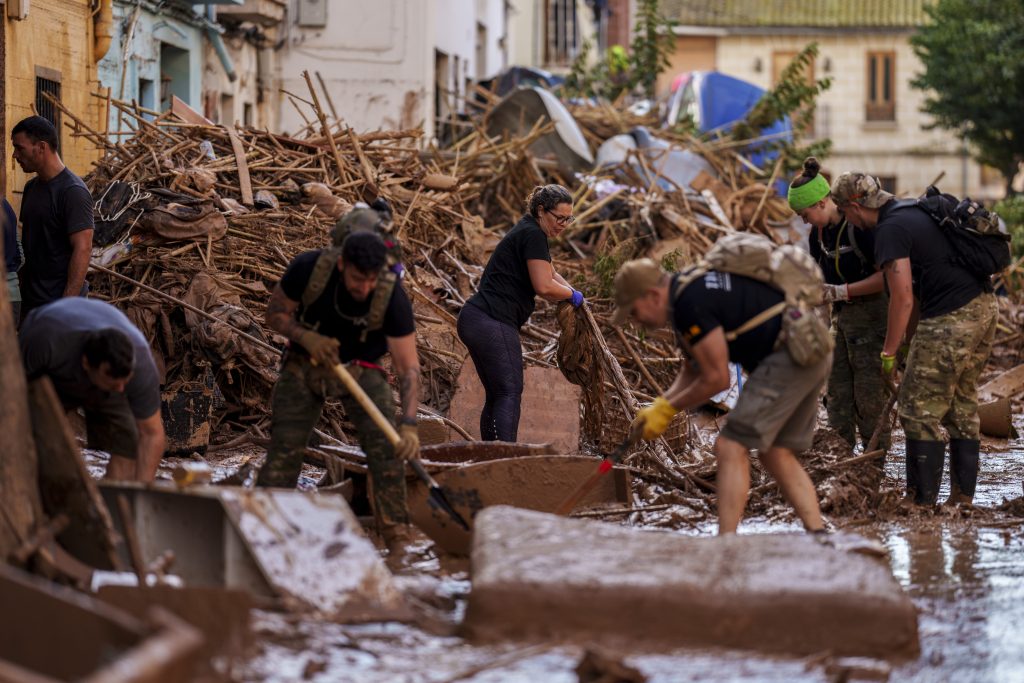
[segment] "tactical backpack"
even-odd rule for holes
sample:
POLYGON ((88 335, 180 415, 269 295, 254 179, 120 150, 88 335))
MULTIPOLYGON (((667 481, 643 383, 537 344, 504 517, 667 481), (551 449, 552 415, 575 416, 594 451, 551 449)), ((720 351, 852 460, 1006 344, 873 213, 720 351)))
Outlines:
POLYGON ((940 192, 935 186, 929 186, 923 199, 915 200, 915 204, 929 214, 942 229, 954 253, 953 262, 963 267, 984 283, 990 283, 992 277, 1008 267, 1011 262, 1010 244, 1011 236, 1000 230, 999 219, 995 212, 990 212, 969 197, 959 201, 952 195, 940 192))
POLYGON ((338 219, 331 233, 331 246, 320 253, 302 295, 301 302, 303 307, 302 322, 306 323, 305 316, 313 304, 324 292, 341 256, 345 241, 349 235, 359 232, 372 232, 382 238, 387 249, 387 260, 378 278, 367 315, 360 322, 364 324, 359 341, 364 344, 369 333, 381 329, 395 286, 404 274, 400 246, 390 233, 391 212, 385 201, 378 200, 370 207, 360 203, 338 219))
POLYGON ((677 279, 673 292, 674 301, 686 286, 711 270, 752 278, 779 290, 784 296, 784 301, 763 311, 735 329, 725 332, 726 341, 731 341, 778 315, 782 315, 782 327, 779 342, 784 342, 792 358, 798 365, 807 366, 815 364, 832 352, 834 345, 828 326, 813 310, 822 303, 824 280, 821 270, 811 255, 794 245, 777 246, 766 237, 750 233, 736 232, 720 238, 700 262, 677 279))

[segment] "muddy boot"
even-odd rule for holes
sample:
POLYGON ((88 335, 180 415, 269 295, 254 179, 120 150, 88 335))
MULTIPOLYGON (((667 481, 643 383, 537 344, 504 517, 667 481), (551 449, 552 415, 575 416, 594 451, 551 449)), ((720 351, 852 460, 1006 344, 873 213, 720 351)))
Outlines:
POLYGON ((901 507, 908 509, 913 507, 918 496, 919 482, 918 470, 916 462, 916 453, 917 445, 924 442, 907 439, 905 453, 906 494, 900 503, 901 507))
POLYGON ((908 499, 913 491, 913 500, 916 505, 936 505, 939 487, 941 482, 945 452, 945 442, 937 441, 909 440, 906 443, 908 499))
POLYGON ((385 563, 390 571, 397 573, 410 567, 415 558, 415 554, 411 552, 410 547, 415 539, 408 524, 401 524, 387 523, 380 526, 380 534, 387 552, 385 563))
POLYGON ((979 466, 980 440, 952 439, 950 443, 950 495, 944 504, 949 505, 969 505, 973 502, 979 466))

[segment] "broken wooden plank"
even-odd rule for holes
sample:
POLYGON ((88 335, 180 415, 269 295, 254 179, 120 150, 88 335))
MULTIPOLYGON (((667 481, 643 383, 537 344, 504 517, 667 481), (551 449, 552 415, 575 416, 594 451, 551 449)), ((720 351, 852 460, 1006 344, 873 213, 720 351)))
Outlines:
POLYGON ((236 161, 240 190, 243 204, 250 207, 254 206, 254 199, 248 164, 246 160, 246 156, 243 144, 237 133, 231 125, 225 127, 229 136, 232 148, 236 161))
POLYGON ((32 418, 32 432, 39 461, 38 484, 44 509, 51 516, 65 514, 72 520, 67 529, 58 537, 68 550, 79 559, 97 568, 121 570, 125 567, 117 551, 118 542, 109 511, 87 469, 62 405, 49 378, 45 376, 30 382, 28 392, 28 403, 32 418))

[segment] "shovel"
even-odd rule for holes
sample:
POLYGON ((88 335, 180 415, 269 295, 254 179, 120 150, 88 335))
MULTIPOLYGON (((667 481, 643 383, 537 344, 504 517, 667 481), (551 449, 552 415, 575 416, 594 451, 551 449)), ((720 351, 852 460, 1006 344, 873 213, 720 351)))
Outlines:
MULTIPOLYGON (((348 390, 352 394, 393 446, 400 440, 400 436, 393 426, 385 417, 365 393, 356 381, 343 365, 339 363, 332 366, 333 373, 341 380, 348 390)), ((448 514, 454 522, 468 532, 469 526, 463 517, 454 509, 448 500, 442 488, 427 472, 418 458, 412 458, 409 463, 416 474, 429 487, 429 498, 438 507, 448 514)))
POLYGON ((614 464, 618 463, 629 449, 636 443, 640 436, 643 427, 642 423, 630 430, 624 441, 617 446, 611 454, 605 456, 599 466, 598 470, 586 480, 556 508, 555 514, 562 516, 568 515, 585 496, 594 489, 603 476, 613 468, 614 464))

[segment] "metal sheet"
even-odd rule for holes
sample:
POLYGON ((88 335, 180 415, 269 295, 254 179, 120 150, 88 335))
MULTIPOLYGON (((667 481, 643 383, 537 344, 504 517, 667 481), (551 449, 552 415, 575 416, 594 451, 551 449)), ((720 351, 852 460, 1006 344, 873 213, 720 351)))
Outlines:
MULTIPOLYGON (((435 476, 455 509, 472 525, 472 520, 483 508, 494 505, 506 505, 552 513, 564 499, 597 470, 600 459, 582 456, 532 456, 479 463, 440 473, 435 476)), ((408 501, 411 520, 442 549, 456 555, 468 555, 472 535, 459 527, 444 513, 429 505, 428 489, 420 483, 409 483, 408 501)), ((606 476, 580 503, 579 508, 605 503, 614 503, 618 507, 631 504, 630 478, 627 470, 616 468, 611 476, 606 476)))

